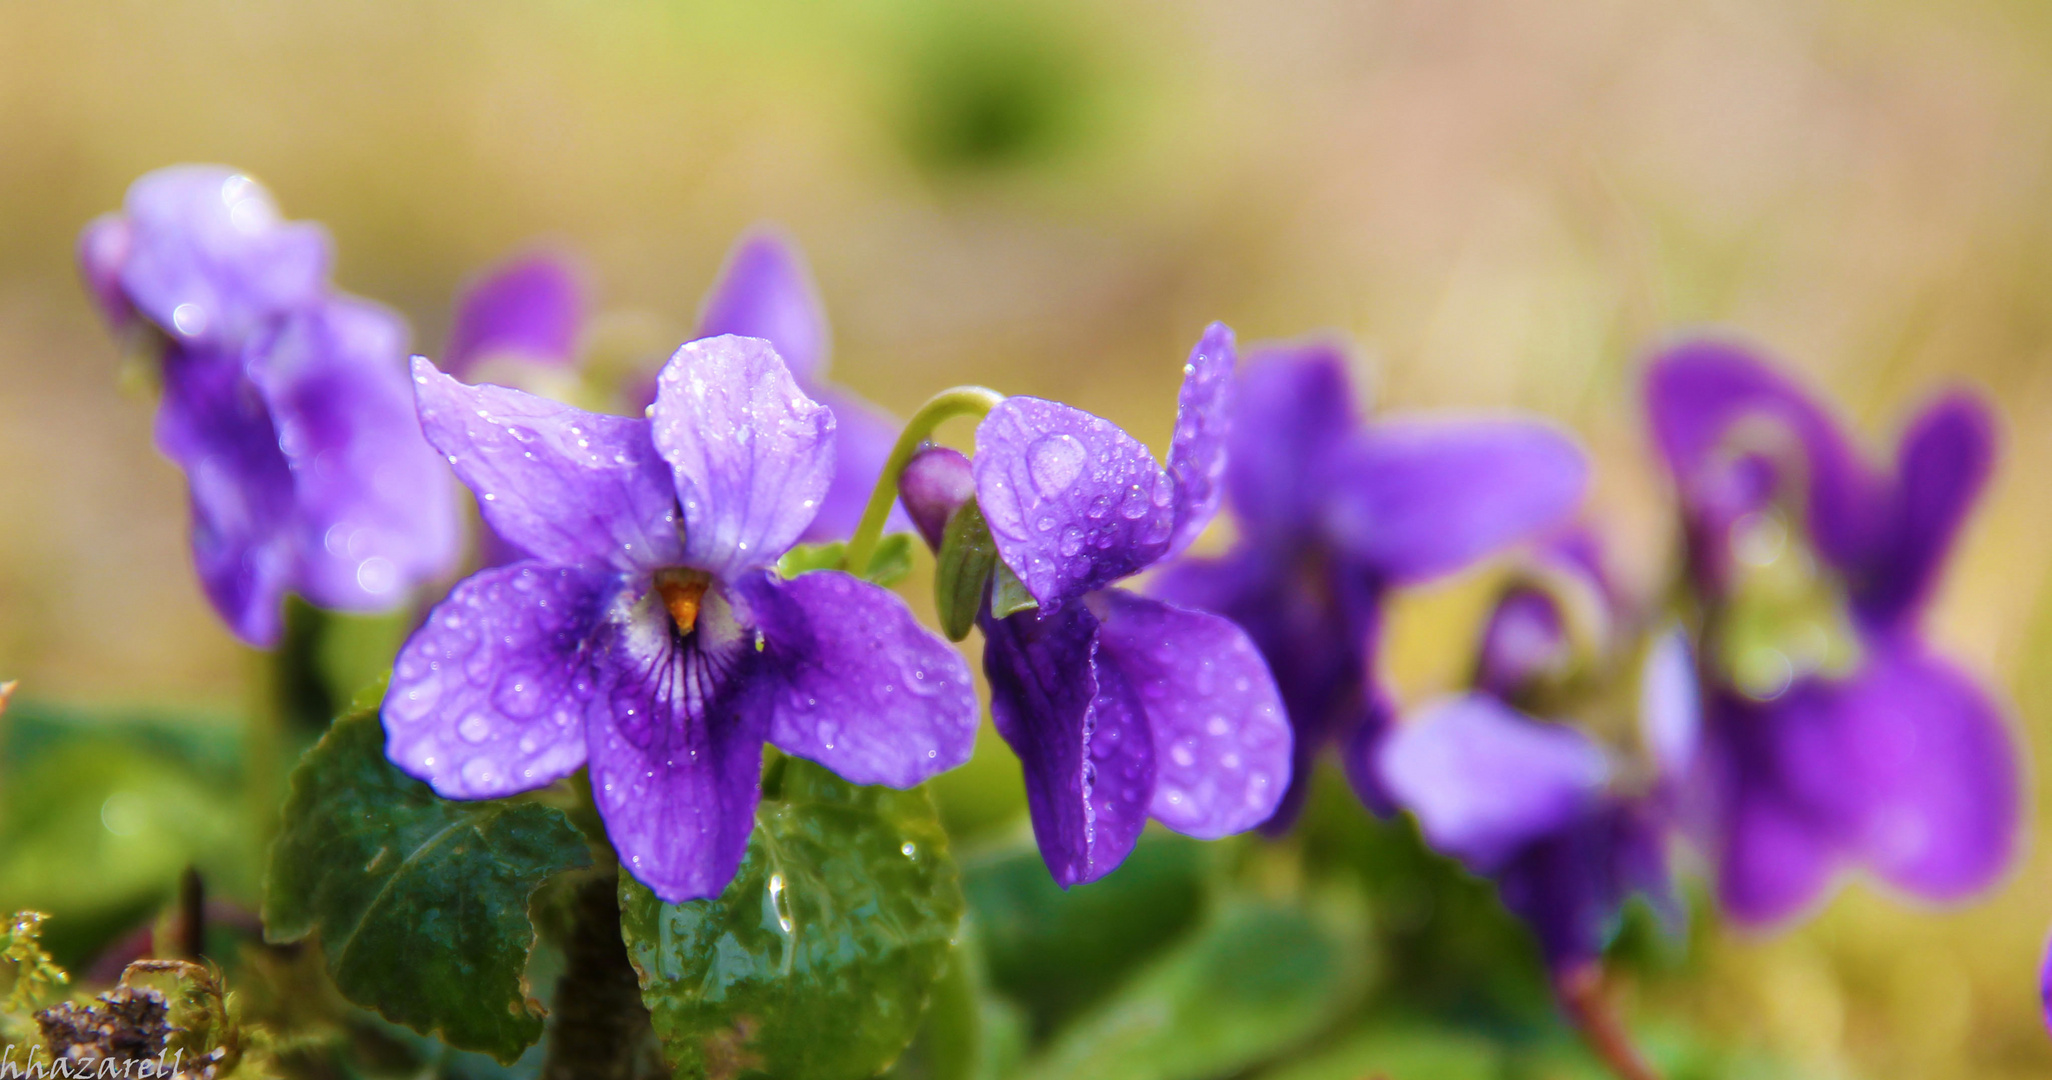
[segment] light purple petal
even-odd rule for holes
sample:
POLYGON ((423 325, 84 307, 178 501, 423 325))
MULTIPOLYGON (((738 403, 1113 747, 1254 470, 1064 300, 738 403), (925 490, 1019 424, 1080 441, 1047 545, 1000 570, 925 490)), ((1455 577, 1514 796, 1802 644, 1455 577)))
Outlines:
POLYGON ((504 538, 546 563, 645 571, 679 562, 684 550, 676 533, 678 516, 669 468, 655 450, 648 421, 592 413, 524 392, 491 385, 467 386, 437 371, 425 358, 415 357, 413 367, 420 422, 429 443, 444 454, 460 479, 477 494, 484 519, 504 538))
POLYGON ((1416 816, 1428 842, 1480 872, 1490 871, 1524 844, 1560 828, 1587 810, 1606 785, 1611 769, 1601 748, 1573 727, 1537 722, 1485 695, 1473 694, 1434 707, 1388 735, 1379 766, 1387 790, 1416 816))
POLYGON ((1153 742, 1156 777, 1149 813, 1172 829, 1207 840, 1254 828, 1271 817, 1289 782, 1292 756, 1291 731, 1275 683, 1254 644, 1236 624, 1216 615, 1179 608, 1114 588, 1091 595, 1090 605, 1100 614, 1099 655, 1118 667, 1138 695, 1153 742))
POLYGON ((835 418, 830 410, 802 393, 776 352, 765 340, 718 336, 684 344, 663 368, 650 415, 655 446, 671 467, 685 525, 684 563, 724 578, 773 563, 802 535, 817 513, 834 475, 835 418))
POLYGON ((2022 807, 2017 749, 1998 708, 1980 688, 1953 667, 1908 645, 1873 658, 1867 670, 1844 689, 1836 707, 1840 728, 1838 768, 1856 778, 1867 795, 1855 843, 1865 863, 1891 884, 1934 901, 1959 900, 1994 884, 2016 855, 2022 807))
POLYGON ((1493 608, 1482 635, 1474 681, 1474 688, 1501 699, 1512 699, 1542 679, 1563 673, 1572 661, 1574 646, 1558 599, 1543 588, 1520 584, 1506 590, 1493 608))
POLYGON ((577 272, 565 257, 539 252, 505 262, 465 287, 460 297, 442 367, 454 376, 463 377, 477 362, 489 356, 511 354, 525 360, 561 365, 571 364, 584 318, 584 302, 577 272))
POLYGON ((748 623, 762 633, 762 679, 778 688, 765 693, 771 709, 767 739, 782 750, 818 762, 854 783, 907 788, 968 761, 980 719, 971 675, 963 657, 943 639, 921 626, 903 600, 889 591, 840 571, 820 570, 786 581, 766 571, 743 576, 730 584, 748 623))
POLYGON ((382 710, 389 760, 449 799, 497 798, 538 788, 575 771, 586 761, 584 651, 605 600, 620 587, 617 574, 522 563, 484 570, 458 584, 410 637, 398 655, 382 710))
POLYGON ((1738 923, 1760 926, 1782 922, 1799 913, 1824 891, 1836 861, 1831 842, 1805 813, 1772 788, 1748 787, 1739 791, 1724 814, 1724 837, 1718 860, 1717 894, 1720 906, 1738 923))
MULTIPOLYGON (((805 542, 844 540, 852 536, 895 443, 899 427, 898 420, 851 392, 827 383, 807 390, 819 403, 828 407, 835 418, 833 479, 821 501, 818 514, 806 528, 800 539, 805 542)), ((894 505, 886 524, 886 531, 904 531, 911 527, 902 505, 894 505)))
POLYGON ((978 426, 974 464, 978 500, 1001 558, 1042 606, 1050 609, 1150 565, 1165 553, 1174 525, 1174 485, 1143 444, 1106 420, 1062 404, 1031 397, 1010 397, 1001 402, 978 426))
POLYGON ((1329 485, 1326 476, 1335 463, 1338 449, 1359 423, 1343 349, 1328 341, 1257 346, 1239 375, 1233 401, 1226 480, 1240 533, 1257 545, 1282 548, 1305 541, 1313 535, 1329 485))
POLYGON ((761 754, 769 712, 752 635, 739 626, 719 587, 707 592, 693 633, 681 636, 653 592, 620 592, 603 616, 588 652, 589 690, 584 696, 592 794, 623 868, 667 902, 678 903, 718 895, 732 879, 744 855, 760 795, 761 754))
POLYGON ((120 276, 132 250, 132 230, 126 219, 117 214, 107 214, 95 219, 81 232, 77 247, 77 259, 82 280, 105 321, 118 333, 129 329, 138 313, 128 298, 120 276))
POLYGON ((1855 604, 1870 625, 1889 627, 1905 624, 1919 612, 1934 589, 1948 553, 1990 476, 1996 455, 1994 417, 1981 399, 1961 391, 1942 397, 1924 410, 1903 436, 1898 458, 1892 541, 1852 583, 1855 604))
POLYGON ((1153 745, 1139 701, 1117 666, 1098 657, 1097 618, 1081 603, 1055 611, 1025 611, 1000 620, 990 618, 987 605, 980 620, 985 637, 984 668, 991 690, 991 711, 996 727, 1020 759, 1025 776, 1030 814, 1042 856, 1056 882, 1063 888, 1101 878, 1122 862, 1142 832, 1155 786, 1153 745))
POLYGON ((341 611, 386 611, 403 602, 409 589, 448 572, 460 552, 459 498, 442 459, 422 436, 405 359, 405 325, 395 314, 377 305, 349 298, 333 298, 286 318, 258 339, 247 359, 248 374, 268 404, 282 451, 294 475, 300 564, 294 586, 316 605, 341 611))
POLYGON ((1349 443, 1338 457, 1324 523, 1333 545, 1400 582, 1414 582, 1457 570, 1503 547, 1563 522, 1574 512, 1586 486, 1588 467, 1574 441, 1544 423, 1507 421, 1397 421, 1374 424, 1349 443))
POLYGON ((1703 706, 1693 654, 1685 631, 1677 625, 1655 638, 1647 653, 1640 675, 1639 720, 1641 735, 1664 782, 1678 782, 1689 776, 1694 769, 1702 736, 1703 706))
POLYGON ((293 478, 264 401, 235 356, 188 349, 173 343, 163 359, 164 393, 156 419, 156 441, 160 450, 186 472, 191 513, 191 543, 196 570, 208 598, 239 639, 260 647, 274 646, 282 632, 281 603, 298 567, 297 516, 293 478))
POLYGON ((829 358, 831 336, 826 317, 799 249, 772 231, 761 231, 743 239, 730 254, 715 286, 706 298, 698 329, 698 337, 735 336, 769 340, 801 385, 823 378, 829 358))
POLYGON ((947 522, 975 493, 972 467, 968 457, 949 447, 929 445, 918 452, 907 463, 900 477, 901 502, 930 548, 937 551, 942 545, 947 522))
POLYGON ((1717 341, 1694 341, 1672 348, 1655 360, 1647 372, 1647 406, 1655 438, 1676 479, 1682 499, 1703 528, 1721 529, 1760 497, 1755 466, 1764 460, 1774 472, 1768 483, 1806 482, 1809 528, 1820 553, 1841 567, 1856 565, 1875 542, 1877 479, 1859 458, 1828 413, 1809 394, 1746 349, 1717 341))
POLYGON ((157 170, 137 180, 126 193, 125 210, 130 229, 129 253, 120 276, 129 300, 166 333, 183 342, 239 346, 268 318, 313 302, 325 292, 330 259, 327 232, 315 223, 283 221, 268 192, 247 176, 221 166, 183 165, 157 170))
POLYGON ((1210 325, 1186 364, 1167 471, 1173 483, 1175 496, 1174 525, 1166 558, 1186 549, 1211 522, 1223 497, 1228 443, 1232 420, 1233 373, 1236 360, 1234 334, 1223 323, 1210 325))

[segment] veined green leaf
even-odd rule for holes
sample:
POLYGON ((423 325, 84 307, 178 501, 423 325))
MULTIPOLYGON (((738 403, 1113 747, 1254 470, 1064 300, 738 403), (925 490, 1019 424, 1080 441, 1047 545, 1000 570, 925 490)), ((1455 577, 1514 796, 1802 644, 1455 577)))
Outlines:
POLYGON ((384 757, 384 734, 371 692, 332 727, 295 770, 280 832, 273 845, 263 904, 267 937, 288 942, 318 932, 335 984, 348 999, 460 1049, 477 1050, 509 1063, 543 1033, 542 1008, 530 998, 523 974, 537 937, 528 912, 529 899, 552 873, 590 864, 588 845, 562 811, 531 802, 507 800, 450 801, 394 768, 384 757))
POLYGON ((995 545, 976 499, 971 497, 950 516, 937 557, 935 584, 936 605, 944 633, 953 641, 963 641, 974 624, 998 561, 995 545))
MULTIPOLYGON (((893 533, 881 537, 873 551, 869 566, 857 576, 887 588, 895 586, 910 573, 913 536, 908 533, 893 533)), ((842 540, 815 544, 795 545, 778 560, 778 571, 786 579, 812 570, 843 569, 846 545, 842 540)))
POLYGON ((768 1075, 781 1080, 866 1080, 890 1064, 913 1038, 933 983, 943 972, 963 905, 955 868, 934 809, 924 791, 852 786, 818 765, 787 758, 767 786, 745 860, 735 879, 718 898, 668 905, 629 876, 621 876, 622 930, 666 1056, 680 1078, 768 1075))

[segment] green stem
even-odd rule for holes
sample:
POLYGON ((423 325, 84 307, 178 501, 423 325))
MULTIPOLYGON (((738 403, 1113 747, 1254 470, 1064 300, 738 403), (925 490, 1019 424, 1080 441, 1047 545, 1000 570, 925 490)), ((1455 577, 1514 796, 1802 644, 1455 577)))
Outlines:
POLYGON ((903 429, 868 500, 862 517, 845 550, 844 569, 858 575, 867 570, 898 492, 900 475, 913 456, 943 422, 964 415, 985 416, 1004 398, 997 391, 978 386, 954 387, 937 394, 920 407, 903 429))

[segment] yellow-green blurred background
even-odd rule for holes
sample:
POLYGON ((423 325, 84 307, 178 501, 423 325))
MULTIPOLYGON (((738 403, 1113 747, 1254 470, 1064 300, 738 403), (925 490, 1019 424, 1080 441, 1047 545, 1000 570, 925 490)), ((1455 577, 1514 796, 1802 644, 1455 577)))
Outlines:
MULTIPOLYGON (((969 381, 1070 400, 1163 442, 1182 353, 1215 317, 1252 340, 1330 329, 1351 335, 1382 407, 1531 408, 1575 427, 1599 459, 1595 515, 1636 582, 1650 587, 1668 559, 1665 494, 1649 464, 1636 406, 1635 361, 1666 334, 1714 323, 1763 342, 1835 395, 1878 452, 1916 398, 1948 379, 1990 390, 2005 416, 2005 461, 1932 620, 1943 650, 2008 691, 2036 774, 2052 716, 2052 498, 2052 7, 2029 2, 1308 0, 943 3, 938 0, 760 0, 750 3, 217 3, 0 0, 0 671, 43 699, 237 706, 252 666, 206 608, 186 565, 182 480, 150 447, 150 401, 119 386, 117 356, 74 282, 72 237, 143 171, 183 160, 230 162, 266 182, 290 216, 324 220, 336 235, 341 285, 403 309, 432 354, 463 275, 539 237, 587 257, 601 304, 686 328, 729 243, 753 221, 780 221, 807 249, 836 326, 836 376, 901 414, 940 386, 969 381)), ((1696 1014, 1723 1038, 1788 1054, 1819 1076, 2020 1077, 2052 1074, 2034 970, 2052 911, 2052 851, 2039 830, 2002 891, 1963 911, 1928 911, 1856 886, 1796 933, 1716 942, 1708 985, 1664 1006, 1696 1014)), ((1463 604, 1409 600, 1391 659, 1401 686, 1420 693, 1453 671, 1463 604)))

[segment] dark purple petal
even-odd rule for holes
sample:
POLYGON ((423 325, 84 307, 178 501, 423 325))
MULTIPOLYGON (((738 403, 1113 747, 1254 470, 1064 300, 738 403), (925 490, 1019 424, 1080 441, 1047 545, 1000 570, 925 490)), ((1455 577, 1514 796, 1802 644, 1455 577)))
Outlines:
POLYGON ((327 234, 318 224, 283 221, 268 193, 251 178, 220 166, 184 165, 157 170, 137 180, 126 193, 125 212, 130 228, 129 251, 120 275, 129 301, 168 334, 181 341, 238 346, 268 318, 318 301, 326 289, 330 258, 327 234))
POLYGON ((1647 374, 1647 404, 1653 431, 1696 529, 1722 544, 1721 531, 1741 514, 1756 509, 1775 489, 1792 482, 1806 484, 1808 527, 1821 555, 1842 568, 1857 565, 1875 542, 1878 481, 1863 464, 1827 412, 1806 393, 1747 350, 1722 342, 1700 341, 1679 345, 1655 359, 1647 374))
POLYGON ((1832 842, 1816 822, 1773 787, 1744 786, 1731 793, 1722 815, 1717 890, 1720 907, 1735 921, 1756 926, 1782 922, 1799 913, 1823 892, 1835 863, 1832 842))
POLYGON ((670 465, 684 522, 684 563, 724 578, 773 563, 802 535, 817 513, 834 476, 834 414, 802 393, 775 350, 761 338, 717 337, 685 343, 664 367, 650 416, 655 446, 670 465))
POLYGON ((1217 615, 1179 608, 1113 588, 1092 595, 1089 602, 1101 618, 1099 658, 1117 667, 1138 695, 1152 739, 1156 775, 1150 813, 1172 829, 1207 840, 1250 829, 1271 817, 1290 780, 1292 734, 1274 681, 1253 643, 1237 625, 1217 615))
MULTIPOLYGON (((811 387, 808 393, 831 410, 835 420, 833 476, 814 519, 799 538, 806 543, 845 540, 854 533, 869 498, 895 444, 899 426, 896 419, 850 391, 828 384, 811 387)), ((894 505, 886 524, 886 531, 903 531, 911 527, 902 505, 894 505)))
POLYGON ((1384 784, 1397 803, 1414 813, 1428 842, 1480 872, 1492 871, 1523 845, 1565 826, 1590 808, 1607 784, 1611 768, 1601 748, 1576 728, 1534 721, 1485 694, 1472 694, 1440 705, 1395 728, 1384 743, 1379 766, 1384 784))
POLYGON ((509 260, 467 285, 461 293, 442 368, 461 378, 479 361, 493 355, 513 355, 528 361, 564 365, 574 361, 576 341, 584 320, 583 296, 575 268, 564 257, 540 252, 509 260))
POLYGON ((282 451, 294 475, 301 561, 294 586, 317 606, 348 611, 389 611, 413 587, 448 572, 460 552, 458 497, 442 459, 422 436, 405 357, 406 326, 393 312, 364 301, 337 297, 289 317, 258 339, 246 359, 249 375, 268 404, 282 451))
POLYGON ((407 641, 398 656, 382 710, 390 761, 448 798, 493 798, 538 788, 575 771, 587 760, 582 696, 589 691, 582 656, 603 604, 620 585, 617 574, 522 563, 484 570, 457 585, 407 641))
POLYGON ((2047 954, 2041 970, 2040 981, 2041 1003, 2048 1027, 2052 1027, 2052 943, 2048 943, 2047 954))
POLYGON ((1494 607, 1483 632, 1474 681, 1474 688, 1499 698, 1512 699, 1541 680, 1562 673, 1572 661, 1574 645, 1558 601, 1544 589, 1520 584, 1506 591, 1494 607))
POLYGON ((1917 418, 1903 437, 1898 457, 1892 541, 1852 583, 1853 602, 1869 626, 1900 627, 1915 617, 1931 593, 1952 545, 1992 471, 1996 452, 1994 418, 1980 398, 1959 391, 1938 399, 1917 418))
POLYGON ((1854 843, 1863 862, 1889 883, 1930 900, 1960 900, 1994 884, 2015 856, 2022 808, 2017 748, 1995 703, 1968 677, 1913 645, 1901 645, 1872 658, 1865 672, 1843 688, 1835 705, 1839 725, 1838 760, 1828 766, 1846 773, 1863 789, 1865 806, 1854 843))
POLYGON ((1504 904, 1532 927, 1550 967, 1557 972, 1597 960, 1617 927, 1625 902, 1635 893, 1647 897, 1671 928, 1680 926, 1680 910, 1667 869, 1665 849, 1658 824, 1642 806, 1616 800, 1607 800, 1562 828, 1547 834, 1522 848, 1496 874, 1504 904))
POLYGON ((820 570, 786 581, 766 571, 745 575, 730 584, 747 622, 762 634, 761 677, 770 711, 768 741, 786 752, 821 763, 852 783, 907 788, 968 761, 979 721, 973 679, 962 656, 943 639, 921 626, 903 600, 889 591, 840 571, 820 570))
POLYGON ((762 231, 743 239, 730 254, 716 285, 706 299, 698 329, 698 337, 735 336, 769 340, 801 385, 824 377, 832 341, 828 323, 799 250, 774 232, 762 231))
POLYGON ((1503 547, 1555 526, 1572 514, 1584 491, 1589 470, 1579 448, 1567 437, 1545 424, 1519 421, 1404 421, 1373 424, 1348 444, 1337 456, 1324 523, 1332 544, 1395 582, 1414 582, 1457 570, 1503 547))
POLYGON ((108 214, 95 219, 82 231, 78 241, 77 256, 81 277, 102 316, 115 332, 125 331, 136 319, 137 313, 126 292, 120 277, 132 249, 132 231, 126 219, 116 214, 108 214))
POLYGON ((979 620, 986 639, 983 665, 990 685, 992 717, 998 730, 1021 760, 1035 835, 1049 872, 1063 888, 1099 878, 1116 867, 1132 849, 1144 826, 1156 781, 1153 745, 1137 695, 1116 666, 1098 657, 1098 619, 1079 603, 1052 612, 1026 611, 1001 620, 991 618, 987 605, 979 620))
POLYGON ((760 794, 761 754, 770 709, 763 695, 753 635, 739 625, 718 586, 706 593, 694 632, 681 636, 653 592, 622 591, 603 615, 588 650, 589 692, 584 697, 592 794, 623 868, 667 902, 678 903, 718 895, 731 880, 744 856, 760 794))
POLYGON ((163 363, 164 393, 156 420, 157 447, 186 472, 191 510, 191 542, 196 570, 209 600, 239 639, 262 648, 276 644, 282 632, 281 604, 298 567, 297 518, 293 477, 263 398, 235 357, 188 349, 174 344, 167 348, 163 363))
POLYGON ((1258 545, 1286 547, 1303 542, 1314 533, 1329 484, 1325 478, 1341 445, 1359 422, 1342 348, 1323 341, 1257 347, 1239 376, 1234 398, 1226 480, 1240 533, 1258 545))
POLYGON ((546 398, 492 385, 467 386, 437 371, 425 358, 415 357, 413 368, 420 422, 429 443, 444 454, 460 479, 477 494, 482 515, 496 532, 545 563, 645 571, 679 562, 685 552, 677 534, 678 511, 669 467, 657 453, 647 421, 585 412, 546 398))
POLYGON ((1371 808, 1380 810, 1387 804, 1376 793, 1371 759, 1365 755, 1379 735, 1387 718, 1368 663, 1379 628, 1381 588, 1371 577, 1305 549, 1292 561, 1278 560, 1270 547, 1244 546, 1219 559, 1182 558, 1168 565, 1150 584, 1149 593, 1181 606, 1214 612, 1243 627, 1271 669, 1293 729, 1291 782, 1264 831, 1285 832, 1303 805, 1317 755, 1336 738, 1360 743, 1345 759, 1371 808))
POLYGON ((975 494, 972 466, 968 458, 952 448, 929 445, 920 450, 906 465, 900 477, 900 500, 930 548, 937 551, 941 547, 947 523, 954 513, 975 494))
POLYGON ((1106 420, 1062 404, 1031 397, 1009 397, 1002 402, 978 425, 974 463, 978 500, 1001 557, 1040 604, 1048 609, 1147 567, 1165 552, 1174 526, 1174 485, 1143 444, 1106 420))
POLYGON ((1183 551, 1205 528, 1215 515, 1224 492, 1236 352, 1233 332, 1221 322, 1210 325, 1186 364, 1167 472, 1175 488, 1174 524, 1167 556, 1183 551))

